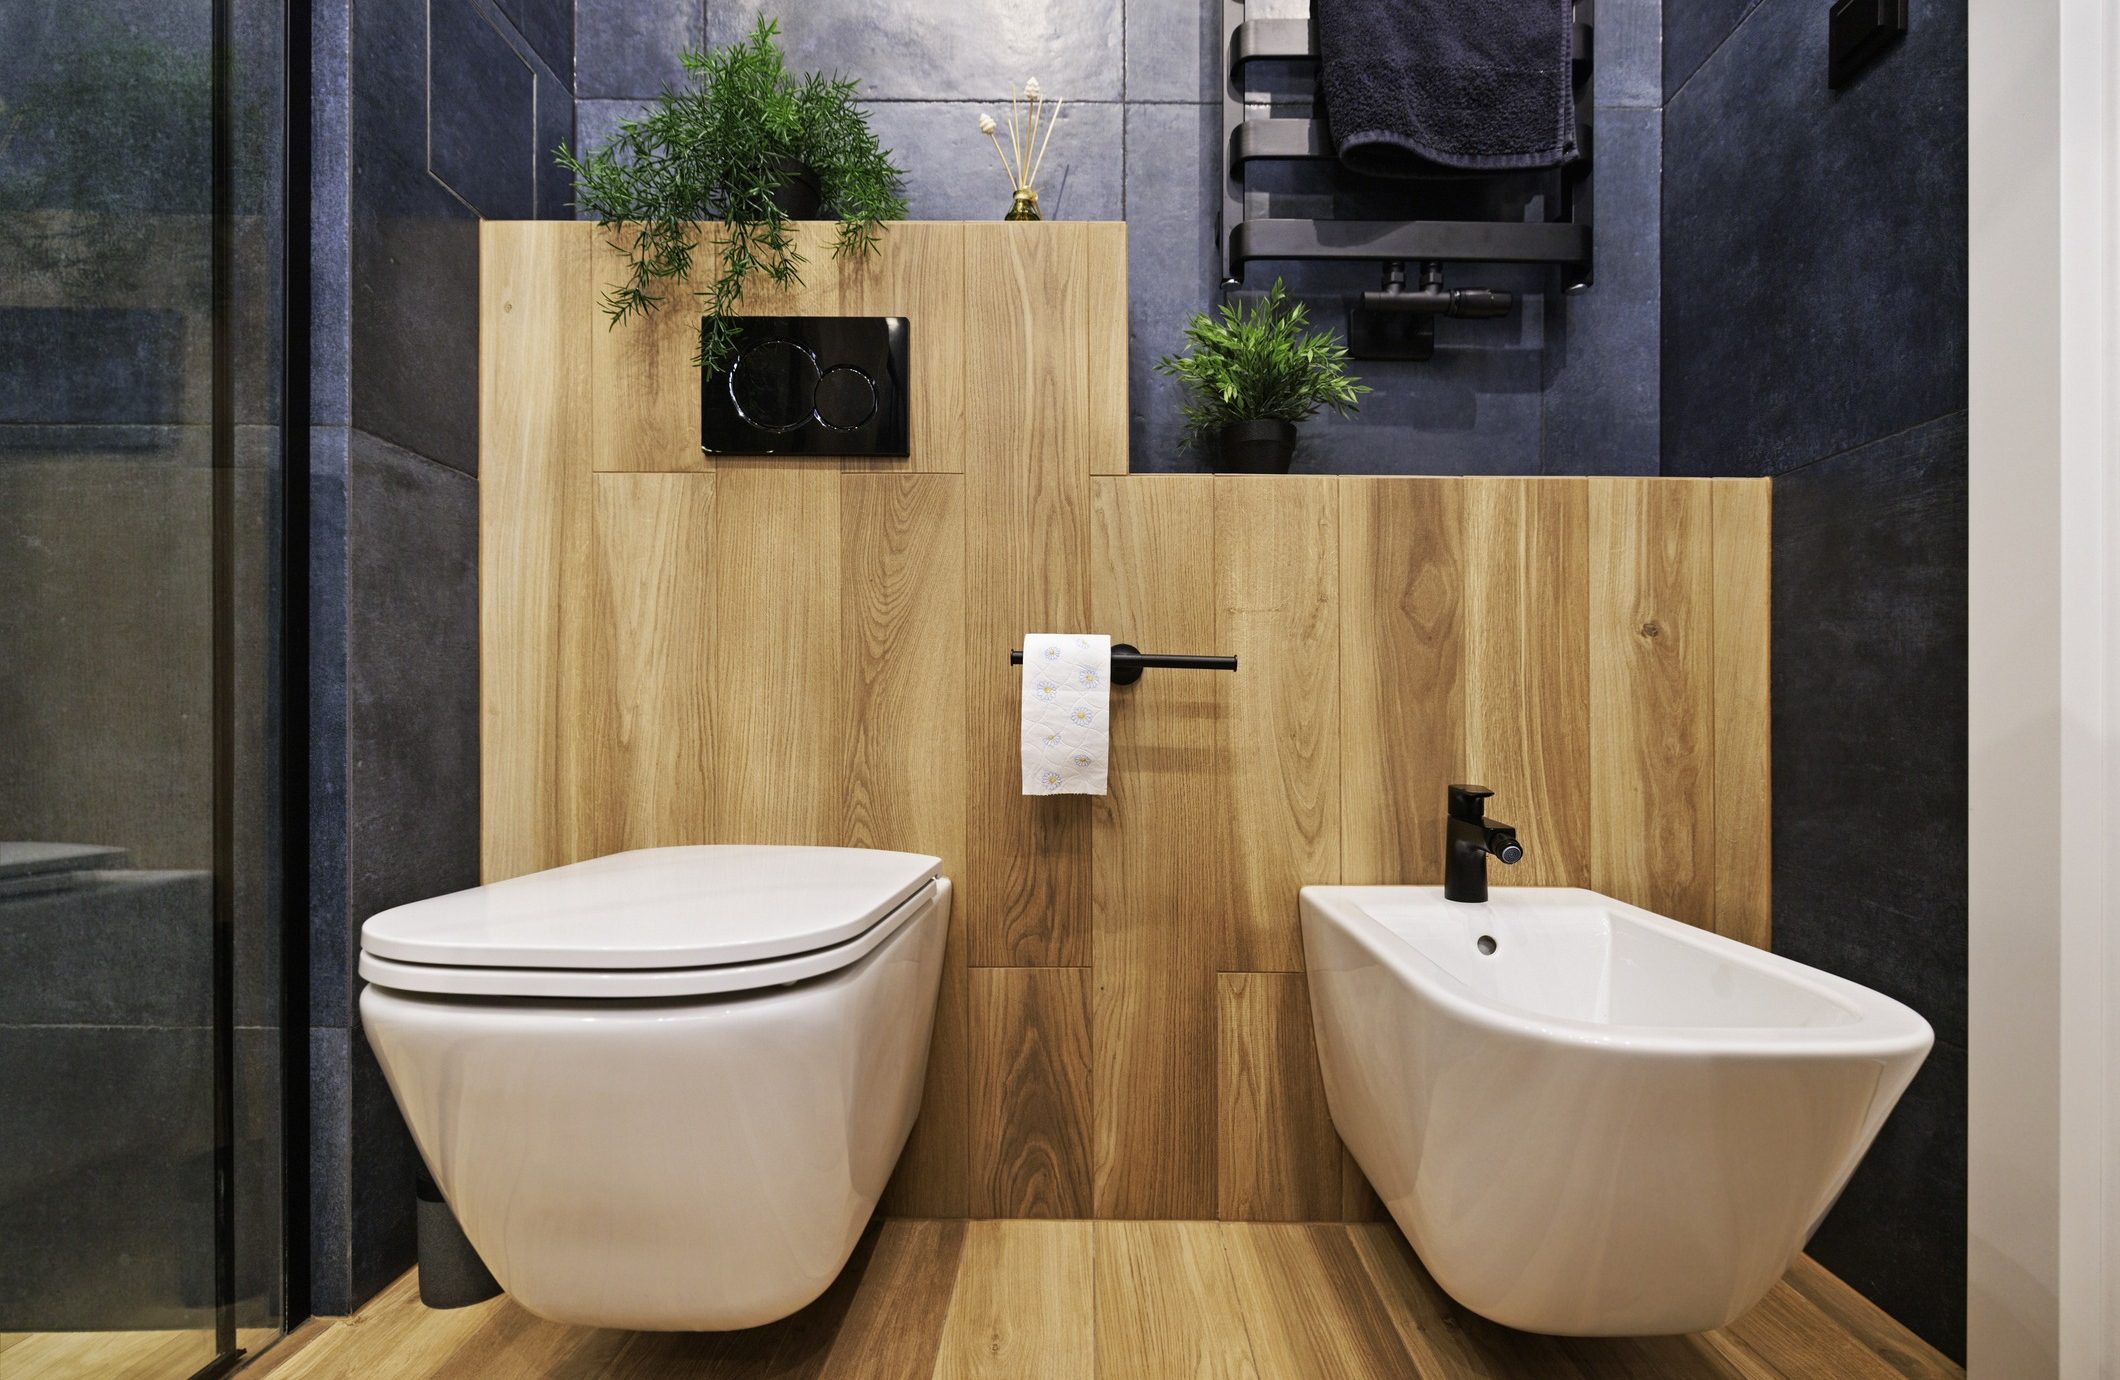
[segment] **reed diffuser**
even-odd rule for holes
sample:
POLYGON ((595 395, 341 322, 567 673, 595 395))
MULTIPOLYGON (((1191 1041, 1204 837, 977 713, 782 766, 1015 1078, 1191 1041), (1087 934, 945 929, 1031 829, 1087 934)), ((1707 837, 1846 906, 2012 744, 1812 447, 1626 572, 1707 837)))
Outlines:
POLYGON ((1007 128, 1010 138, 1010 149, 1003 151, 998 137, 999 123, 989 114, 981 112, 979 122, 981 133, 988 137, 1002 163, 1012 189, 1012 204, 1004 219, 1012 221, 1036 221, 1042 219, 1035 183, 1062 104, 1061 100, 1046 101, 1036 78, 1028 79, 1020 93, 1011 85, 1011 105, 1007 128))

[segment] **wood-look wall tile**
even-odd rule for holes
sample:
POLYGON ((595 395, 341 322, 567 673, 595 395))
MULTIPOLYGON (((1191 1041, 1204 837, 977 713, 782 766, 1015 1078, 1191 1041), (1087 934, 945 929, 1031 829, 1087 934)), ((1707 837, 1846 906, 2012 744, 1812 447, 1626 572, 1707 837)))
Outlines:
POLYGON ((1223 1227, 1210 1221, 1119 1221, 1097 1223, 1094 1232, 1098 1374, 1102 1376, 1182 1377, 1186 1380, 1256 1380, 1248 1331, 1223 1246, 1223 1227))
POLYGON ((1341 1146, 1330 1120, 1312 1030, 1306 977, 1299 973, 1222 973, 1218 980, 1218 1216, 1225 1220, 1270 1221, 1333 1221, 1341 1217, 1341 1146))
POLYGON ((909 456, 905 458, 845 457, 844 469, 908 472, 960 472, 964 469, 967 374, 965 319, 965 226, 953 222, 887 227, 876 254, 842 263, 842 311, 856 316, 902 316, 908 319, 911 387, 909 456))
POLYGON ((1098 475, 1126 475, 1131 467, 1128 318, 1127 225, 1123 222, 1084 223, 1079 231, 1087 237, 1086 262, 1097 267, 1086 276, 1086 331, 1089 372, 1087 440, 1090 471, 1098 475))
POLYGON ((559 797, 559 671, 562 659, 562 593, 569 546, 581 544, 589 473, 584 462, 593 428, 587 386, 596 309, 590 286, 591 241, 569 222, 490 222, 482 226, 480 435, 481 439, 480 542, 482 879, 490 882, 555 865, 563 859, 562 819, 573 806, 559 797))
POLYGON ((966 225, 966 354, 968 375, 964 458, 968 600, 966 628, 970 816, 982 823, 970 836, 964 888, 970 957, 973 965, 1081 965, 1090 962, 1090 803, 1081 796, 1026 798, 1021 792, 1019 737, 1020 672, 1006 659, 1027 632, 1094 631, 1089 626, 1089 477, 1086 446, 1087 352, 1069 347, 1083 332, 1087 240, 1072 234, 1021 234, 1019 225, 966 225))
POLYGON ((1237 655, 1241 666, 1229 685, 1227 781, 1232 892, 1220 966, 1227 971, 1299 971, 1303 965, 1296 896, 1303 885, 1338 881, 1341 849, 1338 481, 1328 476, 1216 478, 1217 652, 1237 655))
POLYGON ((1705 481, 1590 480, 1590 701, 1592 732, 1592 886, 1614 897, 1710 929, 1715 919, 1714 622, 1712 486, 1705 481))
POLYGON ((1223 1229, 1226 1251, 1260 1376, 1395 1380, 1428 1373, 1415 1369, 1381 1300, 1377 1296, 1345 1226, 1334 1224, 1226 1224, 1223 1229))
POLYGON ((1766 948, 1771 930, 1771 786, 1770 639, 1771 481, 1732 480, 1713 486, 1714 560, 1714 689, 1713 704, 1715 808, 1715 929, 1725 935, 1766 948))
POLYGON ((935 1380, 1078 1380, 1096 1374, 1094 1246, 1090 1222, 1049 1223, 977 1221, 968 1224, 957 1281, 934 1372, 935 1380))
POLYGON ((1092 1214, 1091 1133, 1091 984, 1089 970, 1077 968, 973 968, 970 974, 971 1095, 971 1213, 977 1217, 1081 1218, 1092 1214))
POLYGON ((1441 882, 1446 831, 1446 786, 1465 777, 1463 483, 1451 478, 1342 478, 1340 482, 1340 630, 1342 729, 1342 882, 1352 884, 1435 884, 1441 882))
MULTIPOLYGON (((961 877, 965 859, 963 618, 964 598, 962 483, 955 475, 846 474, 841 481, 841 696, 847 745, 843 765, 843 813, 838 841, 846 845, 928 853, 942 858, 945 877, 961 877)), ((922 1108, 884 1199, 885 1211, 908 1216, 963 1216, 968 1178, 968 984, 964 916, 954 897, 922 1108)))
POLYGON ((599 304, 591 341, 591 385, 595 422, 590 439, 591 466, 598 471, 708 471, 715 459, 701 450, 701 392, 695 361, 702 313, 693 287, 707 270, 702 265, 690 279, 662 289, 662 304, 648 312, 613 324, 600 307, 605 294, 625 279, 627 259, 617 246, 630 241, 630 234, 597 231, 592 270, 593 292, 599 304))
POLYGON ((1518 827, 1526 857, 1512 868, 1492 867, 1496 884, 1588 886, 1591 873, 1591 751, 1588 676, 1588 481, 1570 478, 1476 478, 1464 479, 1464 588, 1462 647, 1465 654, 1466 776, 1495 790, 1493 813, 1518 827))
POLYGON ((837 470, 723 467, 717 471, 712 540, 714 604, 710 652, 712 686, 724 688, 708 697, 715 720, 712 817, 720 842, 837 843, 843 814, 845 734, 841 704, 842 651, 840 477, 837 470))
MULTIPOLYGON (((1216 947, 1226 903, 1223 793, 1226 674, 1159 670, 1112 692, 1110 793, 1093 803, 1095 1211, 1102 1218, 1209 1218, 1215 1203, 1214 997, 1216 947)), ((1145 649, 1211 651, 1215 633, 1213 484, 1202 476, 1141 477, 1094 480, 1093 601, 1095 626, 1145 649)))
POLYGON ((592 481, 590 558, 585 576, 569 589, 562 685, 562 795, 577 806, 565 814, 565 846, 569 858, 590 858, 628 849, 715 841, 716 717, 712 700, 715 611, 713 551, 715 475, 706 474, 599 474, 592 481))

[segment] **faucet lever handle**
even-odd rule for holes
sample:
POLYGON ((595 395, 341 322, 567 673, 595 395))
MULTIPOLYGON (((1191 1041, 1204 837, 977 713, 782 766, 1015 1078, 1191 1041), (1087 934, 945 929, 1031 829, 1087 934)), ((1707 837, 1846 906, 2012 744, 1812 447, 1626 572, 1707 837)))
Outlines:
POLYGON ((1463 784, 1451 784, 1448 788, 1448 812, 1450 817, 1479 823, 1484 814, 1483 802, 1495 793, 1490 789, 1481 785, 1463 784))

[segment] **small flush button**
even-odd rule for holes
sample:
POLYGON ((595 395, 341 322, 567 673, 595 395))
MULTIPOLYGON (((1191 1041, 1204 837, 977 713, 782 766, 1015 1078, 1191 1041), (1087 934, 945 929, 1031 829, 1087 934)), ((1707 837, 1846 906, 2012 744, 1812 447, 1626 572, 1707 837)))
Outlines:
POLYGON ((818 421, 835 430, 850 431, 866 425, 877 411, 875 382, 863 371, 848 365, 839 365, 825 371, 816 387, 816 412, 818 421))

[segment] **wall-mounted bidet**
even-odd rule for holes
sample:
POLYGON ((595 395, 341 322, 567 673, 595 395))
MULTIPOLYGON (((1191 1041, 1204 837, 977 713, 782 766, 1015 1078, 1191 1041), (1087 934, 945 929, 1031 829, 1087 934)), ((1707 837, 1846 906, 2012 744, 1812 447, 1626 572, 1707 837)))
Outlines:
POLYGON ((626 852, 384 911, 363 926, 361 1013, 367 1036, 430 1171, 485 1264, 525 1309, 561 1322, 650 1330, 733 1330, 783 1318, 819 1296, 844 1266, 894 1167, 919 1107, 947 930, 950 888, 935 857, 860 849, 696 846, 626 852))
POLYGON ((1933 1043, 1928 1023, 1901 1003, 1826 973, 1583 889, 1502 888, 1482 905, 1452 903, 1435 887, 1312 886, 1301 891, 1301 916, 1315 1030, 1330 1113, 1340 1134, 1439 1285, 1468 1308, 1509 1327, 1566 1335, 1662 1335, 1718 1328, 1749 1310, 1784 1272, 1831 1205, 1933 1043))

